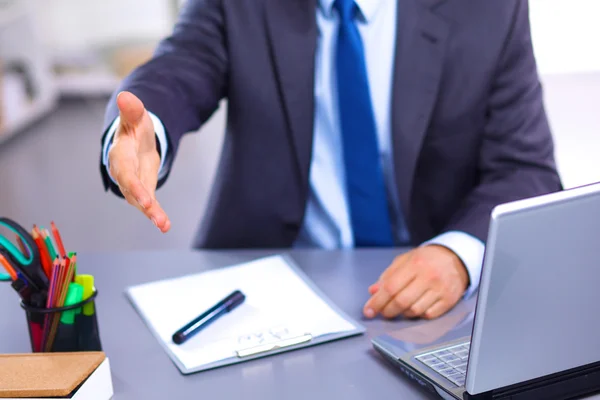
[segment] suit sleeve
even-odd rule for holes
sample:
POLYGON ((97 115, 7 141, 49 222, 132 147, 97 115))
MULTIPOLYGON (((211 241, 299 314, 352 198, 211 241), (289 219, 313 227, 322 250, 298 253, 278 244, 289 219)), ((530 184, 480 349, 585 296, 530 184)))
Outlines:
POLYGON ((447 231, 463 231, 486 242, 491 212, 497 204, 562 190, 562 185, 556 169, 554 157, 554 145, 543 103, 543 97, 532 46, 529 19, 528 2, 517 0, 511 29, 506 39, 494 79, 487 109, 487 119, 479 155, 478 166, 479 182, 473 191, 467 196, 447 227, 447 231))
MULTIPOLYGON (((142 100, 147 110, 158 118, 164 127, 168 143, 168 154, 163 154, 165 171, 158 181, 159 188, 166 180, 172 163, 176 155, 180 140, 185 133, 197 130, 217 109, 220 101, 226 94, 228 58, 225 37, 224 15, 221 4, 222 0, 189 0, 185 4, 171 35, 160 42, 151 60, 133 71, 120 85, 109 101, 104 122, 103 145, 111 126, 119 114, 116 104, 116 95, 122 91, 130 91, 142 100)), ((120 191, 109 177, 106 168, 101 159, 100 168, 105 188, 120 195, 120 191)))

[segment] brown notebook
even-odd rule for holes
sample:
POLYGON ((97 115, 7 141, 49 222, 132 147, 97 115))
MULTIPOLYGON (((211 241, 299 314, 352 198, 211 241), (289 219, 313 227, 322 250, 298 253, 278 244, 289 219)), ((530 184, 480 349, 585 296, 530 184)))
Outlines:
POLYGON ((68 395, 85 381, 104 360, 106 355, 102 352, 75 352, 71 353, 45 353, 23 354, 10 354, 0 355, 0 398, 64 397, 68 395))

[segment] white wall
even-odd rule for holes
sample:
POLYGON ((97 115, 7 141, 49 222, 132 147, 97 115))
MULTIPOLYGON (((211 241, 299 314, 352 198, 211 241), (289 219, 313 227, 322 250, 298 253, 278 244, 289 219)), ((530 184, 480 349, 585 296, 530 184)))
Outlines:
POLYGON ((37 10, 37 20, 45 42, 49 48, 60 53, 88 48, 125 39, 153 39, 161 37, 169 32, 173 19, 171 4, 172 0, 29 0, 34 2, 37 10))
MULTIPOLYGON (((168 33, 173 20, 172 7, 176 0, 31 0, 37 5, 39 23, 44 35, 44 39, 51 48, 61 50, 78 49, 126 38, 158 38, 168 33)), ((530 0, 530 13, 536 53, 542 73, 558 73, 600 70, 600 51, 595 49, 600 48, 600 24, 596 23, 600 12, 600 0, 530 0)))
POLYGON ((535 50, 541 73, 545 75, 549 74, 600 71, 600 25, 597 20, 600 15, 600 0, 530 0, 530 17, 535 50))
POLYGON ((552 130, 555 138, 557 162, 564 184, 567 188, 600 181, 600 124, 600 71, 587 73, 546 75, 542 78, 545 91, 545 103, 552 130))
MULTIPOLYGON (((596 23, 600 12, 600 0, 530 0, 531 26, 536 56, 544 85, 547 109, 556 140, 559 166, 567 187, 600 180, 600 159, 596 156, 600 151, 600 67, 600 24, 596 23)), ((40 23, 46 43, 53 49, 60 51, 79 49, 129 37, 140 38, 158 38, 168 33, 172 22, 172 0, 33 0, 38 6, 40 23)), ((220 142, 222 135, 221 125, 217 124, 219 131, 205 134, 220 142)), ((223 111, 218 111, 217 119, 223 120, 223 111)), ((206 130, 216 129, 207 126, 206 130)))
POLYGON ((600 11, 600 0, 530 0, 532 32, 536 55, 545 91, 545 103, 556 145, 556 155, 560 173, 567 188, 600 181, 600 137, 600 26, 597 22, 600 11))

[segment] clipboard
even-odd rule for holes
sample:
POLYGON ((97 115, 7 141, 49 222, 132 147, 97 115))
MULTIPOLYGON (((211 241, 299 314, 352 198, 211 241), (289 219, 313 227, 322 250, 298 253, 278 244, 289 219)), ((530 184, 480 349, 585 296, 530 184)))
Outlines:
MULTIPOLYGON (((182 374, 189 374, 234 364, 363 334, 367 330, 329 300, 325 295, 304 273, 288 255, 277 255, 202 273, 133 286, 126 289, 126 296, 139 315, 182 374), (218 294, 206 294, 205 304, 218 300, 220 295, 236 288, 247 294, 245 316, 237 310, 222 318, 225 322, 219 320, 191 339, 180 347, 172 343, 170 336, 179 326, 188 321, 193 313, 200 314, 205 306, 191 307, 193 311, 187 311, 187 316, 175 317, 161 306, 157 299, 158 294, 170 293, 174 296, 182 296, 186 289, 198 287, 198 292, 203 289, 199 286, 212 287, 233 279, 239 279, 239 285, 223 287, 218 294), (295 292, 302 295, 301 301, 313 310, 306 310, 303 317, 298 314, 283 323, 278 320, 268 321, 268 318, 276 313, 261 315, 252 311, 253 304, 267 304, 260 301, 262 295, 267 296, 268 285, 261 281, 267 279, 266 274, 276 274, 280 280, 273 282, 286 285, 273 290, 295 292), (220 333, 228 338, 214 340, 220 333), (253 276, 255 280, 251 283, 245 278, 253 276), (236 317, 246 322, 236 323, 236 317), (231 329, 238 330, 230 335, 231 329), (171 325, 168 329, 162 324, 171 325), (223 357, 216 357, 218 352, 223 357), (261 325, 260 320, 267 321, 261 325)), ((300 306, 292 304, 296 299, 286 299, 297 310, 301 310, 300 306)))

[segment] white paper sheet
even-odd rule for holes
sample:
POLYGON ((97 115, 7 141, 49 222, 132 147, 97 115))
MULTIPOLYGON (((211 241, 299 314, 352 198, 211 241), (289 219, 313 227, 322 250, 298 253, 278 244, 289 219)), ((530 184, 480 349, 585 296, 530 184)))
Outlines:
POLYGON ((315 337, 327 334, 356 330, 356 326, 337 313, 298 276, 282 256, 274 256, 239 265, 189 276, 140 285, 129 289, 130 297, 145 320, 164 343, 188 370, 201 366, 236 356, 236 350, 250 347, 288 337, 295 337, 308 333, 315 337), (245 302, 230 313, 224 315, 181 345, 172 343, 172 336, 176 331, 235 290, 240 290, 246 297, 245 302))

